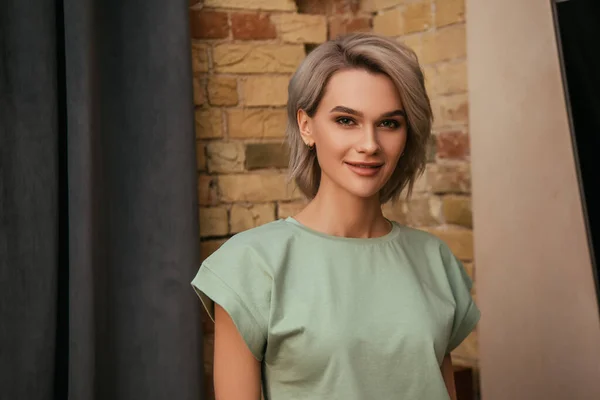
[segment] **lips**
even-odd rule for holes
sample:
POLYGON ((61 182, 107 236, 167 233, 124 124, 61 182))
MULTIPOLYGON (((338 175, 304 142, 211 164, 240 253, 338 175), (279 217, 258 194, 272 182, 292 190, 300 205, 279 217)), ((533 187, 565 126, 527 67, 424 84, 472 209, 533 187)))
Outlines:
POLYGON ((377 162, 345 162, 346 165, 351 171, 360 176, 365 177, 373 176, 378 174, 384 164, 377 162))
POLYGON ((379 168, 384 164, 382 163, 373 163, 355 162, 347 162, 345 163, 353 167, 362 168, 370 168, 372 169, 379 168))

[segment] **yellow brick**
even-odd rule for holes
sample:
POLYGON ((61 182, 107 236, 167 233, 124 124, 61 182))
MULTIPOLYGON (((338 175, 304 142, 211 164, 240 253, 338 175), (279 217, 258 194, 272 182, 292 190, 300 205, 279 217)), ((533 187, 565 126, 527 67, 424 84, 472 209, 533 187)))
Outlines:
POLYGON ((212 173, 217 172, 223 173, 232 172, 242 172, 244 169, 245 153, 243 143, 237 142, 212 142, 207 145, 208 170, 212 173))
POLYGON ((422 192, 429 191, 429 185, 427 179, 427 175, 425 172, 423 173, 417 177, 413 187, 413 193, 418 193, 422 192))
POLYGON ((456 257, 462 261, 468 261, 473 260, 473 234, 471 230, 445 227, 439 227, 435 228, 420 228, 433 234, 445 242, 456 257))
POLYGON ((307 202, 302 200, 301 201, 287 202, 282 202, 278 203, 278 218, 286 218, 295 215, 301 211, 306 207, 307 202))
POLYGON ((404 3, 408 0, 360 0, 360 10, 368 12, 373 12, 380 11, 384 9, 394 7, 404 3))
POLYGON ((296 11, 296 5, 294 0, 204 0, 204 6, 214 8, 223 8, 246 9, 274 10, 289 11, 296 11))
POLYGON ((387 36, 397 36, 405 34, 404 27, 403 12, 399 9, 393 9, 393 10, 381 12, 373 18, 373 30, 375 33, 387 36))
POLYGON ((404 44, 413 50, 421 63, 422 59, 422 53, 423 49, 422 42, 422 34, 414 34, 412 35, 399 37, 398 41, 404 44))
POLYGON ((451 26, 437 31, 424 34, 422 38, 422 64, 428 64, 448 60, 465 57, 466 53, 466 39, 465 24, 451 26))
POLYGON ((377 11, 375 4, 375 0, 360 0, 360 10, 366 12, 372 12, 377 11))
POLYGON ((408 202, 407 200, 408 205, 407 224, 411 226, 436 226, 440 224, 441 220, 441 202, 438 196, 420 195, 422 196, 413 196, 408 202))
POLYGON ((264 202, 282 200, 291 200, 299 198, 300 194, 299 190, 295 188, 293 184, 288 184, 285 174, 242 174, 238 175, 224 175, 219 177, 219 187, 222 201, 227 202, 264 202))
POLYGON ((468 112, 469 110, 467 93, 454 95, 441 97, 439 100, 440 110, 440 120, 435 126, 443 126, 466 125, 468 122, 468 112))
POLYGON ((458 225, 470 228, 473 226, 472 221, 471 198, 467 196, 458 196, 451 195, 443 197, 443 212, 446 223, 458 225))
POLYGON ((208 59, 208 46, 199 42, 195 40, 192 40, 192 64, 194 73, 207 72, 209 68, 208 59))
POLYGON ((419 2, 407 4, 404 10, 404 32, 407 34, 426 30, 432 26, 432 18, 431 3, 428 1, 421 1, 419 2))
POLYGON ((398 201, 394 203, 389 202, 383 205, 382 208, 383 215, 388 219, 402 224, 406 224, 406 220, 408 211, 408 207, 405 201, 398 201))
POLYGON ((437 92, 437 69, 433 66, 423 66, 423 70, 425 78, 425 85, 427 93, 430 97, 437 92))
POLYGON ((411 226, 438 226, 441 220, 441 205, 438 197, 427 194, 413 195, 410 200, 401 199, 394 204, 389 202, 382 206, 382 210, 386 218, 411 226))
POLYGON ((271 17, 272 22, 275 24, 278 35, 283 41, 291 43, 321 43, 327 40, 327 21, 325 16, 302 14, 278 14, 271 17))
POLYGON ((287 103, 288 95, 287 88, 289 81, 289 77, 285 76, 252 76, 244 79, 242 84, 243 90, 243 98, 245 106, 285 106, 287 103))
POLYGON ((198 139, 213 138, 217 138, 222 137, 222 113, 220 109, 211 108, 213 109, 197 109, 195 112, 195 120, 196 136, 198 139))
POLYGON ((193 76, 193 97, 194 105, 199 106, 203 105, 206 101, 205 88, 205 81, 203 77, 199 76, 193 76))
POLYGON ((211 105, 220 106, 229 106, 238 104, 237 80, 234 78, 228 77, 214 76, 208 80, 208 97, 211 105))
POLYGON ((246 144, 245 153, 245 166, 247 170, 252 170, 268 168, 287 168, 289 164, 289 149, 285 143, 274 143, 250 143, 246 144))
POLYGON ((230 227, 231 225, 230 233, 237 233, 243 231, 265 224, 274 220, 275 218, 275 206, 271 202, 266 204, 242 205, 236 204, 232 206, 231 211, 230 227))
POLYGON ((280 45, 276 44, 222 44, 215 47, 213 53, 213 60, 215 71, 222 73, 285 73, 294 72, 299 64, 305 56, 304 46, 295 44, 280 45))
MULTIPOLYGON (((463 265, 464 269, 467 274, 471 279, 473 282, 474 283, 475 278, 474 271, 474 263, 472 262, 464 262, 463 265)), ((474 286, 473 284, 473 289, 474 289, 475 284, 474 286)))
POLYGON ((440 127, 444 125, 441 115, 441 101, 438 97, 434 97, 435 93, 430 93, 430 102, 432 110, 433 118, 433 125, 432 127, 434 131, 438 131, 440 127))
POLYGON ((478 364, 478 333, 475 329, 452 353, 452 360, 454 365, 467 367, 476 368, 478 364))
POLYGON ((206 161, 205 146, 202 142, 198 141, 196 143, 196 148, 197 170, 200 171, 205 171, 206 169, 206 161))
POLYGON ((462 163, 460 164, 449 165, 441 164, 430 164, 427 166, 426 173, 427 187, 428 191, 435 193, 470 193, 471 183, 470 165, 467 163, 462 163))
POLYGON ((199 212, 200 234, 201 237, 212 236, 220 236, 228 234, 228 223, 227 210, 222 207, 212 207, 210 208, 200 208, 199 212))
POLYGON ((218 202, 217 191, 217 185, 216 178, 212 176, 204 175, 200 175, 198 179, 198 201, 201 206, 214 205, 218 202))
MULTIPOLYGON (((203 261, 220 248, 220 246, 226 242, 226 239, 218 239, 214 240, 201 241, 200 245, 200 250, 201 262, 203 261)), ((212 354, 212 350, 211 352, 205 353, 205 355, 212 354)))
MULTIPOLYGON (((416 180, 413 186, 413 189, 412 194, 414 195, 418 193, 420 193, 429 192, 430 188, 427 179, 427 175, 428 174, 424 173, 420 175, 419 175, 416 180)), ((405 199, 406 195, 407 189, 404 189, 400 196, 400 199, 405 199)), ((428 166, 429 168, 429 163, 428 166)))
POLYGON ((466 61, 464 60, 457 62, 444 63, 437 65, 437 71, 438 77, 436 87, 436 93, 444 95, 447 94, 463 93, 467 91, 467 70, 466 61))
POLYGON ((435 0, 436 16, 435 15, 436 26, 439 27, 451 24, 465 21, 465 0, 435 0))
POLYGON ((232 109, 227 111, 229 136, 231 138, 278 138, 283 137, 285 133, 287 117, 285 109, 232 109))
POLYGON ((433 129, 437 132, 444 130, 450 127, 456 128, 459 125, 466 125, 468 122, 468 104, 465 100, 461 100, 467 95, 452 95, 450 96, 439 96, 431 98, 431 104, 434 116, 433 129))

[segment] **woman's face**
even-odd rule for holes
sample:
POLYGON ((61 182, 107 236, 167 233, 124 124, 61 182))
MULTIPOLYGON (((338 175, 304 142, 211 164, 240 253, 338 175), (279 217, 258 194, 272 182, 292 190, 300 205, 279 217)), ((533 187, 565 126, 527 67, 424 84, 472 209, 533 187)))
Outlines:
POLYGON ((390 78, 383 74, 375 74, 362 69, 349 69, 335 73, 330 79, 315 115, 311 119, 302 109, 298 113, 298 121, 304 142, 316 146, 317 158, 322 171, 320 186, 330 185, 362 198, 370 198, 377 195, 393 173, 406 144, 407 136, 407 122, 400 95, 390 78))

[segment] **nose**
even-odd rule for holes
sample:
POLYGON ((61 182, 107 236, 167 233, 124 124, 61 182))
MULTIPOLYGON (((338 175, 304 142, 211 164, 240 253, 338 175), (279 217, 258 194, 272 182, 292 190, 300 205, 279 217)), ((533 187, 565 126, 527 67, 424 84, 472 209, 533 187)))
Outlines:
POLYGON ((361 137, 356 146, 356 150, 360 153, 369 154, 375 154, 380 150, 380 146, 378 140, 375 128, 372 126, 366 126, 362 133, 361 137))

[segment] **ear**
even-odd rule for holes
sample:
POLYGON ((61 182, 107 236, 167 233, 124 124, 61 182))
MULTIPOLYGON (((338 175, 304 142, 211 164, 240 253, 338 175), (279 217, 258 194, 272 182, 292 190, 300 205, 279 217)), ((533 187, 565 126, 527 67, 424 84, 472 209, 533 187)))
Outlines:
POLYGON ((310 147, 314 146, 314 139, 312 135, 311 128, 311 119, 305 111, 300 108, 297 113, 297 121, 299 128, 301 136, 306 145, 310 147))

